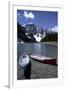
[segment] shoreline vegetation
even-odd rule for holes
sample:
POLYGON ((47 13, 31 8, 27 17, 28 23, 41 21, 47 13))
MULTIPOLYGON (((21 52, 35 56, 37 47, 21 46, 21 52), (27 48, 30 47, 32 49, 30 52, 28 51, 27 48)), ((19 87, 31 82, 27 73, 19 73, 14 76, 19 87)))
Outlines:
POLYGON ((58 33, 56 32, 50 32, 49 34, 49 32, 45 34, 47 35, 43 38, 42 38, 40 42, 52 42, 56 41, 57 43, 58 39, 58 33))

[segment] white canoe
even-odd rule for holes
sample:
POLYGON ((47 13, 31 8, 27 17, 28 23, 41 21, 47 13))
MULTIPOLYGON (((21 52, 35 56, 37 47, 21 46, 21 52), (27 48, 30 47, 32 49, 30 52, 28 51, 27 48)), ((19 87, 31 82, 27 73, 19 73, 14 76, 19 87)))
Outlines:
POLYGON ((23 67, 27 65, 29 63, 30 59, 28 55, 26 54, 24 55, 22 55, 19 59, 19 65, 23 67))

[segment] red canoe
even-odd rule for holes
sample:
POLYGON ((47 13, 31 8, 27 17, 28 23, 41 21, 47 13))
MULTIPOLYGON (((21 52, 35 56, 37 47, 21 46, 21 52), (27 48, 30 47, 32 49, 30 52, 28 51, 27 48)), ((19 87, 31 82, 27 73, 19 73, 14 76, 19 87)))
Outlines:
POLYGON ((34 60, 39 62, 47 64, 56 65, 56 67, 58 63, 57 62, 57 58, 48 57, 39 55, 31 55, 30 57, 34 60))

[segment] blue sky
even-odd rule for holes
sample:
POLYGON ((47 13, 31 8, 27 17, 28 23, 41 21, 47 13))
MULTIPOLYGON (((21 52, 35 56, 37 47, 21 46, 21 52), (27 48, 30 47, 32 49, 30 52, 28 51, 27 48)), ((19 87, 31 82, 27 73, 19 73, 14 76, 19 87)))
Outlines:
POLYGON ((46 29, 50 28, 54 28, 56 26, 57 28, 58 24, 58 12, 48 11, 38 11, 28 10, 30 11, 26 10, 17 10, 17 21, 22 25, 29 23, 33 23, 38 26, 42 27, 44 29, 48 28, 46 29))

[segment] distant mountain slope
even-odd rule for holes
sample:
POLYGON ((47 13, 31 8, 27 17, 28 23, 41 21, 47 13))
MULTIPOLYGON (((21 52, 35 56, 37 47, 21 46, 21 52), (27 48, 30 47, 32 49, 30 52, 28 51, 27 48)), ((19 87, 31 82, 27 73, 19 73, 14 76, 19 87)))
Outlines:
POLYGON ((19 25, 21 24, 17 23, 17 37, 18 41, 27 42, 38 42, 51 41, 57 41, 57 37, 58 39, 57 35, 58 31, 57 33, 57 27, 52 28, 48 29, 43 29, 42 27, 38 26, 37 27, 34 23, 30 23, 23 25, 19 25))
POLYGON ((31 33, 28 37, 26 34, 26 28, 22 26, 18 23, 17 24, 17 39, 22 41, 25 42, 36 42, 36 41, 32 34, 31 33))

